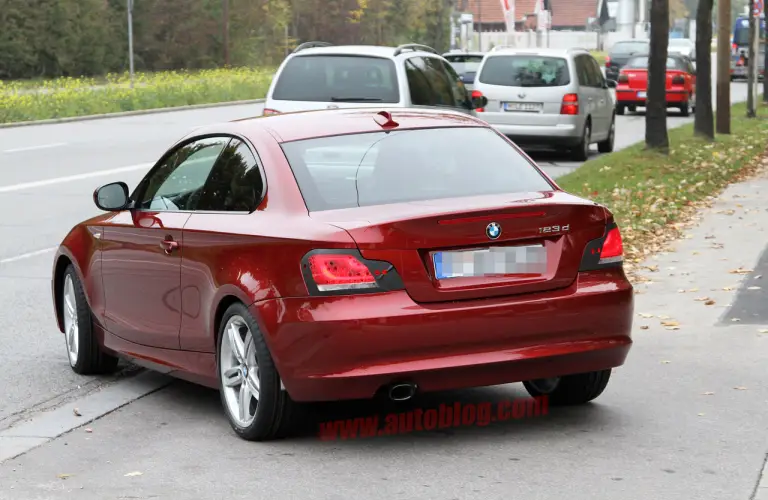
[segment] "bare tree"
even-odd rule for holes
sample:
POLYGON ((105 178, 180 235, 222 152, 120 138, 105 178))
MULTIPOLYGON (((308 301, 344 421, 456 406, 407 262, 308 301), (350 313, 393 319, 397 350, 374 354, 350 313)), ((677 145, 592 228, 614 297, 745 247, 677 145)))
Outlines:
POLYGON ((694 134, 711 140, 715 138, 712 99, 712 70, 711 66, 712 18, 713 0, 699 0, 696 16, 696 89, 694 134))
POLYGON ((749 0, 748 4, 749 12, 749 32, 748 59, 748 80, 747 109, 746 116, 749 118, 756 118, 756 98, 755 93, 756 87, 757 59, 755 51, 755 46, 754 42, 756 34, 756 26, 757 20, 755 14, 755 0, 749 0))
POLYGON ((731 0, 718 0, 718 25, 717 60, 717 92, 716 103, 717 107, 716 122, 716 132, 720 134, 731 134, 730 86, 730 71, 731 49, 730 41, 731 31, 731 0))
POLYGON ((669 30, 669 0, 652 0, 651 4, 650 21, 651 22, 648 73, 648 88, 647 95, 645 144, 647 148, 656 150, 668 154, 669 144, 667 125, 666 80, 666 62, 668 54, 669 30))

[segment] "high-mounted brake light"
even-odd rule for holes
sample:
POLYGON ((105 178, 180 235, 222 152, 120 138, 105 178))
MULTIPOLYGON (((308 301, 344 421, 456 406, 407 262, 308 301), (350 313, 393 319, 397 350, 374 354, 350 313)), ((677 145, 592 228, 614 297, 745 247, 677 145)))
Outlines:
POLYGON ((337 249, 339 250, 315 250, 310 252, 302 259, 301 270, 309 295, 333 295, 381 292, 405 289, 398 273, 389 262, 364 259, 358 250, 337 249))
POLYGON ((563 97, 560 114, 565 115, 579 115, 579 109, 578 94, 567 94, 563 97))
POLYGON ((589 242, 584 251, 580 267, 580 271, 587 271, 596 270, 613 267, 621 267, 623 264, 623 243, 619 228, 615 223, 610 223, 606 228, 604 236, 589 242))
MULTIPOLYGON (((483 97, 483 93, 478 90, 473 90, 471 93, 471 99, 473 100, 477 98, 483 97)), ((480 112, 485 112, 484 108, 475 108, 475 110, 473 111, 480 112)))
POLYGON ((280 112, 276 110, 268 108, 265 108, 263 112, 263 115, 266 116, 280 114, 280 112))

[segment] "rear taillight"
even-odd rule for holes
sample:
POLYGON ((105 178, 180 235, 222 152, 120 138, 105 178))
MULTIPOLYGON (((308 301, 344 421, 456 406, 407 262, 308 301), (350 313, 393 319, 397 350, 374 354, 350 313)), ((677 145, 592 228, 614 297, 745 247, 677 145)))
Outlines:
POLYGON ((621 234, 618 226, 614 223, 610 223, 606 228, 604 236, 588 243, 585 249, 580 267, 580 271, 587 271, 601 269, 609 267, 621 267, 623 264, 623 244, 621 234))
POLYGON ((672 78, 672 84, 675 85, 684 85, 685 83, 685 79, 683 76, 679 76, 679 75, 672 78))
POLYGON ((578 115, 579 113, 578 94, 567 94, 563 97, 560 114, 565 115, 578 115))
POLYGON ((606 68, 609 67, 610 67, 611 60, 610 56, 606 56, 605 60, 605 64, 606 68))
MULTIPOLYGON (((474 100, 474 99, 483 97, 483 93, 477 90, 473 90, 471 93, 471 99, 474 100)), ((474 111, 479 112, 484 112, 484 108, 475 108, 474 111)))
POLYGON ((629 81, 629 79, 627 75, 625 74, 621 74, 618 79, 618 83, 628 83, 629 81))
POLYGON ((264 116, 280 114, 280 112, 276 110, 268 108, 265 108, 263 112, 263 114, 264 116))
POLYGON ((390 263, 382 261, 375 261, 366 259, 356 250, 316 250, 308 253, 304 258, 301 264, 302 275, 310 295, 334 295, 368 293, 391 291, 405 289, 398 273, 390 263))

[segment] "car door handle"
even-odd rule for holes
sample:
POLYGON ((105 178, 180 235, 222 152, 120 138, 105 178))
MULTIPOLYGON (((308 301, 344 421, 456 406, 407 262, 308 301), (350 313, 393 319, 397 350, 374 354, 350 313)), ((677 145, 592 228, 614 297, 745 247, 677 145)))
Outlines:
POLYGON ((166 239, 162 241, 160 245, 164 250, 166 254, 170 254, 175 250, 179 248, 179 243, 171 239, 166 239))

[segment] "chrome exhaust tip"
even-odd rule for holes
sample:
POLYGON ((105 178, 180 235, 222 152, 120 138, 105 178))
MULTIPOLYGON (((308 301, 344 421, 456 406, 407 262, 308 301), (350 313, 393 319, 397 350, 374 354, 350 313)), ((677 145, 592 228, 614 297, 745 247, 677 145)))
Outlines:
POLYGON ((406 401, 411 399, 415 395, 417 387, 416 384, 410 383, 399 383, 391 386, 388 392, 389 399, 393 401, 406 401))

